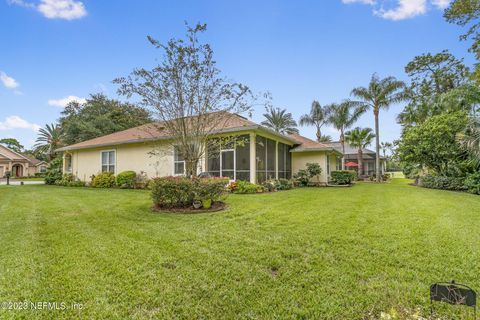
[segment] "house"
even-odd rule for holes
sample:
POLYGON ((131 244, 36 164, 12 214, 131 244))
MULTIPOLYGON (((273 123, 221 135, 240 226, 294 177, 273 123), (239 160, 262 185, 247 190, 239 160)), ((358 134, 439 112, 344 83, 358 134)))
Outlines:
MULTIPOLYGON (((279 178, 291 178, 293 173, 305 168, 306 163, 311 162, 319 163, 323 170, 319 180, 325 184, 329 178, 330 170, 334 170, 337 160, 343 154, 331 146, 319 143, 299 135, 284 135, 266 128, 239 115, 228 113, 222 126, 213 132, 217 136, 234 136, 243 142, 230 146, 220 147, 216 150, 207 149, 206 155, 199 164, 198 173, 207 171, 210 175, 228 177, 233 180, 243 180, 260 183, 268 179, 279 178)), ((178 150, 172 143, 172 137, 162 124, 148 124, 103 136, 61 148, 56 151, 63 153, 64 164, 63 173, 71 173, 83 181, 90 181, 92 175, 96 175, 100 172, 109 171, 115 174, 128 170, 132 170, 138 173, 142 172, 150 178, 162 176, 181 175, 185 174, 185 162, 178 150)))
POLYGON ((33 176, 37 173, 46 172, 47 165, 45 162, 20 153, 14 151, 10 149, 5 146, 0 144, 0 178, 4 177, 6 171, 11 171, 12 176, 16 177, 20 177, 33 176))
MULTIPOLYGON (((360 175, 370 176, 376 173, 376 152, 369 149, 365 148, 362 151, 362 161, 363 169, 360 175)), ((352 162, 358 164, 358 149, 353 147, 349 144, 345 142, 345 153, 344 155, 345 159, 345 163, 352 162)), ((386 166, 385 157, 380 157, 380 163, 381 165, 380 170, 382 174, 386 171, 386 166)), ((331 146, 337 150, 342 151, 342 147, 341 142, 332 142, 327 145, 331 146)), ((341 169, 341 159, 336 165, 337 169, 341 169)))

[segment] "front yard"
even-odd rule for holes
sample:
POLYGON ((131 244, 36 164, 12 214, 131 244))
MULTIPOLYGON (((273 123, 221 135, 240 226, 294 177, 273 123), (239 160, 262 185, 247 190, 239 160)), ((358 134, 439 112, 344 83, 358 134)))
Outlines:
POLYGON ((468 194, 409 187, 406 180, 397 179, 389 185, 360 184, 352 188, 312 188, 257 195, 233 195, 228 198, 229 209, 225 212, 195 215, 159 214, 150 212, 151 202, 148 192, 135 190, 105 190, 48 186, 0 187, 0 302, 19 301, 81 303, 82 309, 22 311, 0 309, 0 318, 23 318, 27 319, 72 318, 78 313, 84 318, 121 319, 176 318, 197 319, 267 318, 360 319, 392 309, 413 309, 420 307, 426 314, 429 306, 428 291, 432 282, 455 280, 480 290, 480 197, 468 194))

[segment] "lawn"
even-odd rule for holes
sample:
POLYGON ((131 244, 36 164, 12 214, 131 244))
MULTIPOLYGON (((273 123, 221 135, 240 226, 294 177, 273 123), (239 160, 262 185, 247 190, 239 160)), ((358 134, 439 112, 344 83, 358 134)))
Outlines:
MULTIPOLYGON (((276 319, 293 318, 326 319, 360 319, 379 315, 382 311, 420 308, 425 313, 429 308, 428 289, 431 282, 454 279, 480 290, 480 197, 468 194, 411 187, 402 178, 388 184, 363 183, 351 188, 312 188, 257 195, 233 195, 228 198, 229 209, 225 212, 191 215, 152 213, 149 192, 137 190, 106 190, 44 186, 0 186, 0 301, 66 302, 66 310, 8 311, 0 309, 0 318, 47 319, 51 318, 142 319, 156 318, 205 319, 276 319), (81 303, 81 311, 70 308, 71 303, 81 303)), ((450 307, 441 311, 459 313, 459 308, 450 307)))

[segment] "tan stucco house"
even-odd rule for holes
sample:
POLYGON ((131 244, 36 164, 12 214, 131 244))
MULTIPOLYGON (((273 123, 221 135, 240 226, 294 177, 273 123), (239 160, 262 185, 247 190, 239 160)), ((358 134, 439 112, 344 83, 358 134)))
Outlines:
MULTIPOLYGON (((334 170, 338 159, 343 154, 331 146, 313 141, 299 135, 286 135, 280 134, 255 123, 239 115, 234 114, 229 117, 215 135, 233 135, 241 138, 242 143, 228 148, 220 148, 215 152, 209 151, 199 164, 198 173, 207 172, 211 175, 228 177, 233 180, 245 180, 258 183, 272 178, 289 178, 300 169, 304 169, 307 162, 319 163, 323 170, 320 179, 324 183, 328 183, 330 170, 334 170)), ((129 170, 145 174, 150 178, 162 176, 181 175, 185 173, 185 162, 172 143, 171 136, 158 124, 148 124, 122 131, 61 148, 56 151, 63 153, 64 164, 63 171, 67 173, 71 173, 83 181, 90 181, 91 176, 103 171, 109 171, 115 174, 129 170)))
POLYGON ((18 153, 10 149, 5 146, 0 144, 0 178, 4 178, 5 172, 10 171, 13 177, 22 177, 33 176, 37 173, 46 172, 47 164, 43 161, 18 153))

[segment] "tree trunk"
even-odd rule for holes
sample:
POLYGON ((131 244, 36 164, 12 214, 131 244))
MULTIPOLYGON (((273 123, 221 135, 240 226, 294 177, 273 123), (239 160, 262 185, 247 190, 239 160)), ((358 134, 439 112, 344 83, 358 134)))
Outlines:
POLYGON ((317 142, 320 142, 321 136, 321 131, 320 126, 317 126, 317 133, 316 131, 317 142))
POLYGON ((376 182, 380 182, 380 156, 380 146, 379 127, 379 110, 374 110, 375 122, 376 145, 376 182))
POLYGON ((186 167, 186 174, 185 172, 187 178, 191 179, 197 176, 197 174, 198 160, 187 160, 185 165, 186 167))
POLYGON ((359 148, 358 151, 358 177, 362 176, 363 174, 363 153, 361 148, 359 148))
POLYGON ((343 153, 341 162, 341 166, 342 170, 345 170, 345 144, 344 131, 345 130, 341 129, 340 139, 342 148, 342 153, 343 153))

